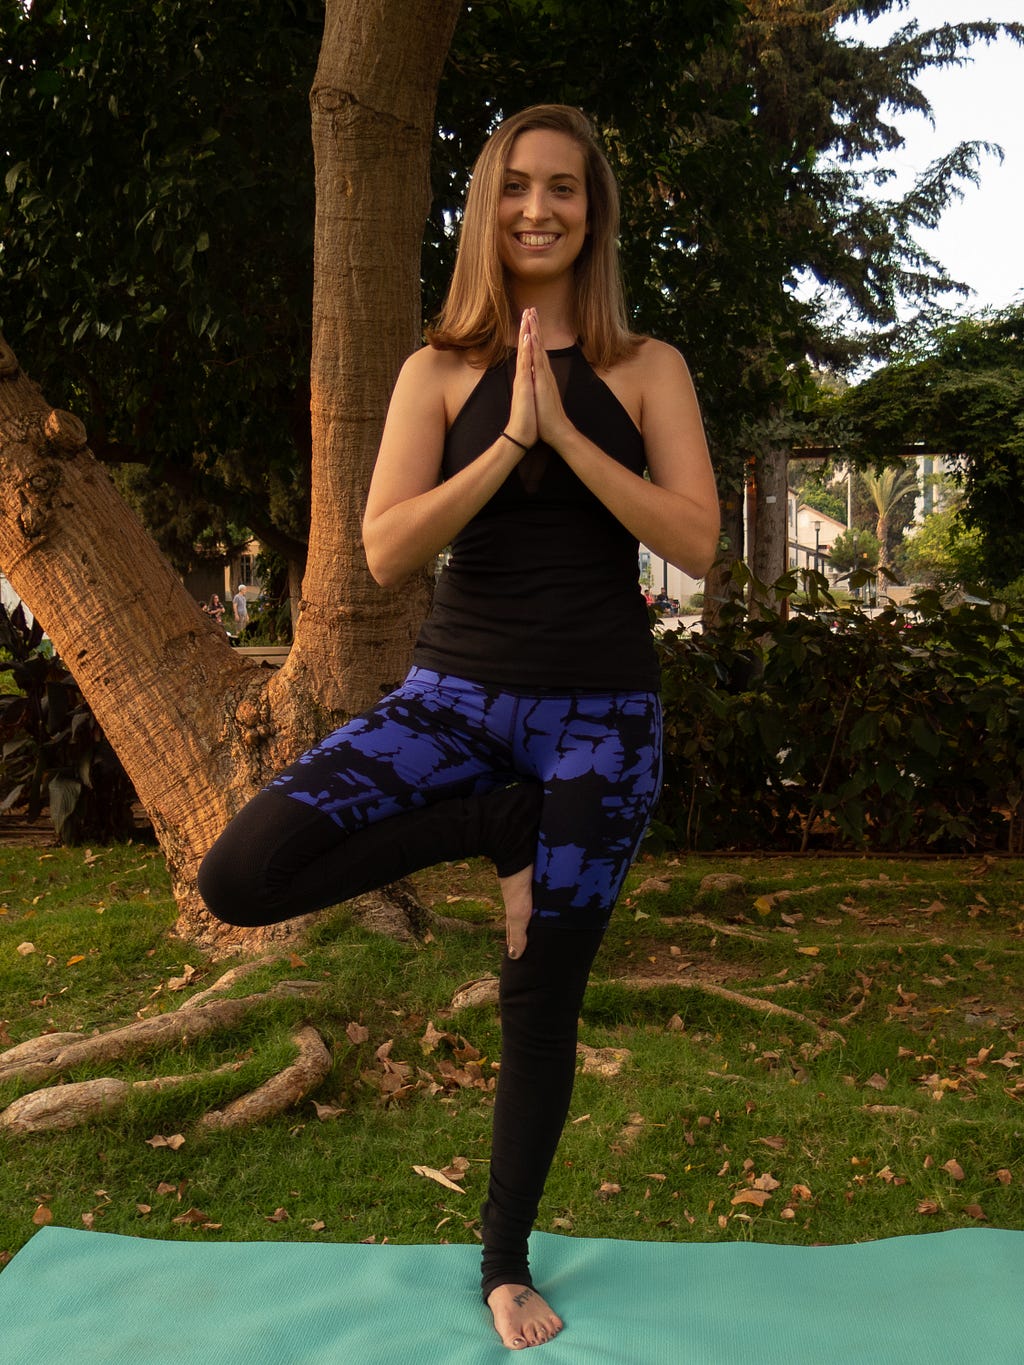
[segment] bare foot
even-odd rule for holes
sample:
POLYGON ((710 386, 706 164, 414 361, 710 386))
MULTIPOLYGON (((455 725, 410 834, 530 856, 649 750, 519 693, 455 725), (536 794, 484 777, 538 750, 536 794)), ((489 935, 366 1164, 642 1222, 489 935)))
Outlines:
POLYGON ((532 888, 534 868, 530 866, 508 877, 499 878, 499 882, 506 912, 506 932, 508 955, 515 960, 521 957, 526 948, 528 928, 533 909, 532 888))
POLYGON ((564 1324, 558 1316, 535 1290, 528 1286, 516 1284, 507 1284, 498 1287, 488 1296, 487 1303, 493 1315, 495 1329, 506 1347, 516 1350, 543 1344, 552 1339, 560 1332, 564 1324))

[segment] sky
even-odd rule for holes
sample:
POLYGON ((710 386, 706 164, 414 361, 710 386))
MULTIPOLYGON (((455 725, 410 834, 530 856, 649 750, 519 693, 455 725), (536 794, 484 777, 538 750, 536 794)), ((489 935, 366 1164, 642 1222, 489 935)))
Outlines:
MULTIPOLYGON (((975 293, 956 305, 952 297, 948 302, 963 311, 1002 307, 1024 297, 1024 114, 1024 48, 1003 37, 994 43, 974 45, 970 64, 926 73, 918 83, 933 107, 934 127, 921 115, 907 116, 896 121, 907 143, 893 158, 892 167, 909 179, 939 156, 964 140, 996 141, 1005 152, 1002 164, 994 155, 982 158, 979 186, 966 186, 964 200, 948 207, 937 230, 921 234, 920 244, 945 266, 951 276, 971 286, 975 293)), ((1024 21, 1024 0, 912 0, 907 8, 854 30, 867 41, 884 41, 893 30, 915 19, 922 28, 983 20, 1024 21)))

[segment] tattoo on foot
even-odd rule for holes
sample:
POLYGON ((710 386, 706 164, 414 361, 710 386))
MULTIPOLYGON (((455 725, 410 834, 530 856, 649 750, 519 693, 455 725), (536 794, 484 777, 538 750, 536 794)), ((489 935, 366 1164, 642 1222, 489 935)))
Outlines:
POLYGON ((522 1307, 525 1302, 534 1295, 534 1291, 530 1288, 526 1288, 518 1294, 514 1296, 513 1301, 518 1307, 522 1307))

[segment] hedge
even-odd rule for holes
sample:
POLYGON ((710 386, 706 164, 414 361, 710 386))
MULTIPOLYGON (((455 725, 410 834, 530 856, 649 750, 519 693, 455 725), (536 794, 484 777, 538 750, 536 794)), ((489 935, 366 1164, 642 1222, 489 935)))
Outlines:
POLYGON ((909 609, 870 616, 856 604, 839 605, 822 576, 796 570, 766 590, 739 564, 719 626, 705 634, 680 630, 660 636, 665 716, 665 783, 654 834, 683 849, 748 849, 788 851, 821 848, 896 851, 1024 850, 1024 622, 997 604, 944 607, 935 592, 919 593, 909 609))

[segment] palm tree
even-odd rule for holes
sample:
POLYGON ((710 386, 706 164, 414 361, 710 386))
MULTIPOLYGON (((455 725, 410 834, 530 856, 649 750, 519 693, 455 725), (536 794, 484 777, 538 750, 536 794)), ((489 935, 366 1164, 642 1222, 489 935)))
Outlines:
POLYGON ((920 490, 915 465, 884 466, 880 471, 862 471, 860 475, 861 481, 876 510, 876 521, 875 534, 880 546, 880 565, 887 565, 889 560, 889 540, 891 517, 898 503, 911 492, 918 494, 920 490))

